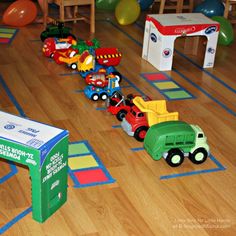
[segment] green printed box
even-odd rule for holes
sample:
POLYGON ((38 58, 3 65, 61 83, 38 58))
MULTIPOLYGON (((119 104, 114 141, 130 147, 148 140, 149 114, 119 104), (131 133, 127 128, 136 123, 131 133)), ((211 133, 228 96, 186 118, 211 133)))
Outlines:
POLYGON ((32 218, 39 222, 43 222, 48 218, 66 202, 67 198, 67 182, 68 160, 68 131, 34 121, 9 114, 0 111, 0 158, 6 159, 12 161, 28 166, 32 184, 32 218))

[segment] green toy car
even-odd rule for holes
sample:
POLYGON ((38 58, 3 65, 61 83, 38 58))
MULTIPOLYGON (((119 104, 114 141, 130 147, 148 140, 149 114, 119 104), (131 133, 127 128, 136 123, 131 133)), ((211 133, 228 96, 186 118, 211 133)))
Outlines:
POLYGON ((63 22, 57 22, 54 24, 48 24, 45 31, 42 32, 40 36, 42 42, 44 42, 45 39, 50 37, 61 38, 67 38, 69 36, 73 37, 76 41, 76 37, 71 33, 70 34, 71 28, 67 27, 65 27, 63 22))

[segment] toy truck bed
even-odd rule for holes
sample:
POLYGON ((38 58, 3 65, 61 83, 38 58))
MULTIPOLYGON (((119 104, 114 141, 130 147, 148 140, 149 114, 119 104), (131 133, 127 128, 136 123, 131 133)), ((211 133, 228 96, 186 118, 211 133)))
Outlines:
POLYGON ((166 121, 177 120, 178 120, 178 112, 168 112, 166 108, 166 101, 164 100, 144 101, 142 98, 143 97, 135 97, 133 101, 133 102, 140 110, 146 114, 147 119, 149 126, 150 127, 155 124, 166 121))

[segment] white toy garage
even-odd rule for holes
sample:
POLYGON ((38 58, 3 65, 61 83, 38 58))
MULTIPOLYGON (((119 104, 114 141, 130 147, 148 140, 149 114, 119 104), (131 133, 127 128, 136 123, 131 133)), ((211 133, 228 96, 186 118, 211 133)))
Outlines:
POLYGON ((210 68, 214 66, 215 55, 216 51, 220 24, 212 20, 204 15, 200 13, 183 13, 179 14, 157 14, 147 15, 145 25, 145 30, 144 35, 142 57, 149 62, 156 68, 161 71, 168 71, 172 69, 174 46, 175 38, 183 36, 206 36, 207 42, 205 54, 204 59, 203 68, 210 68))

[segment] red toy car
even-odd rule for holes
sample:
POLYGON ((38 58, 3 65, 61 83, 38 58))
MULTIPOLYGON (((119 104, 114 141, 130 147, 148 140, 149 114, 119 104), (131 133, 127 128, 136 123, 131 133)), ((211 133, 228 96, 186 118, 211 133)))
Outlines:
MULTIPOLYGON (((140 96, 142 95, 138 95, 128 94, 126 98, 126 100, 124 96, 121 92, 116 92, 115 94, 106 100, 106 103, 107 111, 114 115, 116 115, 116 118, 120 121, 124 120, 123 119, 130 110, 134 105, 133 100, 136 96, 140 96)), ((152 100, 147 96, 142 96, 144 100, 147 101, 152 100)))
POLYGON ((105 69, 101 69, 97 72, 91 73, 86 76, 85 79, 86 83, 89 85, 93 85, 97 87, 104 87, 108 86, 109 77, 110 78, 118 77, 118 82, 120 83, 122 78, 121 74, 118 72, 113 72, 107 75, 105 69))
POLYGON ((50 57, 53 58, 55 51, 64 51, 71 47, 71 45, 75 43, 76 41, 70 36, 67 38, 63 39, 53 38, 49 38, 45 39, 43 47, 43 52, 46 57, 50 57))

